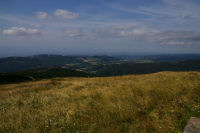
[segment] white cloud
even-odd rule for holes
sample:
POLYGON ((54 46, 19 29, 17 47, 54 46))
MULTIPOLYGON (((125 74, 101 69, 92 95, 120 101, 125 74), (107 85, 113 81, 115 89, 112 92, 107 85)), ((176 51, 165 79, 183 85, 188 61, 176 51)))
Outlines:
POLYGON ((155 43, 153 44, 170 45, 200 45, 200 32, 189 31, 183 30, 171 30, 165 31, 167 30, 162 31, 152 28, 143 25, 137 24, 128 24, 126 25, 113 25, 115 26, 110 25, 102 28, 96 29, 93 30, 93 34, 98 38, 127 38, 135 40, 145 40, 148 42, 155 43))
POLYGON ((47 13, 45 12, 40 11, 36 13, 36 17, 39 19, 46 19, 47 17, 47 13))
POLYGON ((6 35, 10 35, 23 36, 38 35, 42 33, 37 29, 29 29, 31 28, 27 29, 23 27, 12 27, 9 29, 2 30, 4 31, 2 33, 6 35))
POLYGON ((70 19, 76 19, 79 15, 75 13, 71 12, 67 10, 59 9, 57 9, 54 13, 55 16, 59 18, 70 19))
POLYGON ((66 35, 73 38, 74 37, 82 37, 84 35, 83 31, 82 31, 79 29, 66 29, 68 30, 64 30, 64 34, 68 34, 66 35))
POLYGON ((199 14, 198 14, 200 10, 199 9, 199 5, 194 2, 191 2, 187 0, 162 0, 162 4, 153 6, 144 6, 140 5, 133 7, 135 8, 130 8, 129 6, 125 6, 121 4, 105 4, 109 7, 121 11, 134 14, 143 15, 148 16, 148 18, 151 17, 151 20, 156 19, 153 21, 157 21, 159 19, 160 22, 165 22, 166 20, 177 21, 187 20, 200 19, 199 14))
POLYGON ((199 32, 187 31, 163 31, 165 32, 160 32, 149 37, 150 39, 159 43, 159 44, 166 45, 200 45, 200 34, 199 32))
POLYGON ((116 24, 118 25, 114 24, 114 25, 112 24, 101 28, 95 29, 93 30, 95 35, 98 37, 105 37, 109 38, 114 37, 114 38, 125 37, 129 38, 129 37, 133 39, 135 38, 136 39, 139 37, 144 37, 157 33, 158 31, 154 29, 150 28, 146 26, 141 25, 141 24, 134 23, 132 24, 116 24))
POLYGON ((114 4, 107 4, 108 6, 114 9, 115 9, 126 12, 136 14, 141 14, 150 16, 154 16, 154 14, 150 12, 148 12, 144 10, 142 10, 138 8, 137 9, 131 8, 127 8, 120 5, 114 4))

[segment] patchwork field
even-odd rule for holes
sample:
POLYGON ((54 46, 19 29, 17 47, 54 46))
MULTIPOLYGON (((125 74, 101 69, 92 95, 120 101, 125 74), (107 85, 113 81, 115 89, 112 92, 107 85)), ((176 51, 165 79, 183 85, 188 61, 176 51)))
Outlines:
POLYGON ((0 85, 0 132, 5 133, 11 132, 15 133, 60 132, 78 133, 83 132, 122 133, 130 132, 139 133, 178 133, 182 131, 188 119, 192 116, 200 117, 200 72, 158 72, 160 73, 137 75, 133 75, 112 77, 90 78, 56 78, 48 80, 43 80, 31 82, 26 82, 15 84, 8 84, 0 85))

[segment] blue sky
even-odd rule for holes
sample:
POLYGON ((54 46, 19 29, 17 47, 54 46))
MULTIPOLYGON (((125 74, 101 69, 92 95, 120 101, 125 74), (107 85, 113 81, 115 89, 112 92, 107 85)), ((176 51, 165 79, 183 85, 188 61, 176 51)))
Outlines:
POLYGON ((0 0, 0 57, 7 56, 42 54, 104 54, 122 54, 159 53, 200 53, 200 0, 115 0, 44 0, 0 0))

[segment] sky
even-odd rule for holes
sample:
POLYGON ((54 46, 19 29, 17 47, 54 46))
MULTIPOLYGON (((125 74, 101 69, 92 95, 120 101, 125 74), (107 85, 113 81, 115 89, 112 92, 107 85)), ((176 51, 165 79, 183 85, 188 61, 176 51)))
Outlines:
POLYGON ((200 0, 0 0, 0 57, 13 56, 22 56, 40 54, 86 55, 105 54, 113 55, 122 54, 128 55, 141 54, 160 54, 183 53, 200 53, 200 0))

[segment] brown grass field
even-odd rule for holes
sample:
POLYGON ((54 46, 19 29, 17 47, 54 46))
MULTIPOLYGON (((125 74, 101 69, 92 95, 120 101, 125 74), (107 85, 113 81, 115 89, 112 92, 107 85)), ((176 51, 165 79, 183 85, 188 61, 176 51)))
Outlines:
POLYGON ((132 75, 112 77, 90 78, 57 78, 46 80, 13 84, 8 84, 0 85, 0 133, 43 133, 48 132, 52 133, 56 132, 83 133, 162 133, 181 133, 188 119, 192 116, 200 117, 200 72, 159 72, 159 73, 139 75, 132 75))

